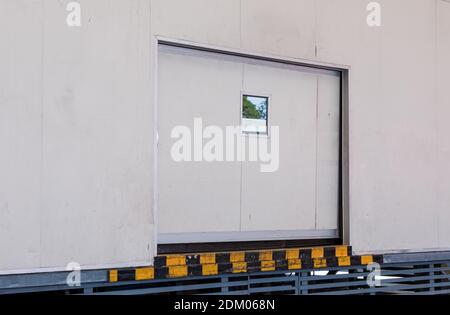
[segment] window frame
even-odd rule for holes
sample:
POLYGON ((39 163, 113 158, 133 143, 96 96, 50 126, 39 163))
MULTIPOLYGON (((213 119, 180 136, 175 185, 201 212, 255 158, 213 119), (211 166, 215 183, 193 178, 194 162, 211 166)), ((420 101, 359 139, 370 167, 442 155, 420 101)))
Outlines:
POLYGON ((270 137, 270 130, 271 106, 271 94, 263 93, 259 93, 254 91, 248 92, 250 91, 241 91, 240 96, 240 121, 241 135, 245 136, 270 137), (254 97, 263 98, 267 99, 267 109, 266 128, 266 132, 264 133, 244 130, 243 118, 243 104, 244 98, 245 96, 250 97, 254 97))

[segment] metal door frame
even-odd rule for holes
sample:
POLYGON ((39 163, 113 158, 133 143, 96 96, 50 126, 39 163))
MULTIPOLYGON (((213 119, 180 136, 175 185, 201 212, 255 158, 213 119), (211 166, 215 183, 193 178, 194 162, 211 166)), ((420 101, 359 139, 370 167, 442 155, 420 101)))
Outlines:
MULTIPOLYGON (((153 190, 154 250, 156 256, 158 249, 158 245, 161 240, 161 235, 158 235, 158 146, 159 137, 158 132, 158 53, 160 45, 178 48, 190 49, 194 51, 218 54, 234 57, 277 63, 310 69, 316 72, 321 70, 339 72, 341 85, 340 114, 340 153, 339 182, 338 235, 333 236, 328 230, 326 235, 305 239, 306 243, 316 240, 319 246, 321 240, 328 244, 333 240, 338 244, 349 244, 349 131, 348 113, 349 103, 349 80, 350 66, 328 63, 256 53, 181 40, 155 35, 152 42, 153 46, 154 92, 154 160, 153 167, 154 175, 153 190)), ((248 234, 246 239, 239 240, 229 234, 222 233, 192 233, 192 238, 185 238, 183 244, 175 240, 178 236, 174 234, 164 236, 162 244, 180 244, 182 248, 189 250, 188 244, 198 245, 202 240, 209 239, 211 244, 215 244, 220 247, 220 243, 236 242, 238 250, 240 243, 255 242, 255 247, 259 241, 264 241, 261 237, 266 234, 270 240, 301 241, 301 231, 258 231, 254 232, 229 232, 233 233, 248 234), (218 236, 211 239, 212 234, 218 236), (208 238, 204 237, 208 234, 208 238)), ((292 242, 293 246, 300 246, 302 242, 292 242)))

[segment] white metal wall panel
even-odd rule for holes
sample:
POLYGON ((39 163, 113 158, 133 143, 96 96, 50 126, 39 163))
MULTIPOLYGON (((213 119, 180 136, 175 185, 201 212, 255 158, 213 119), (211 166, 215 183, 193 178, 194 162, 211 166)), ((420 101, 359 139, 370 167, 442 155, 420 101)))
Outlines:
POLYGON ((316 31, 314 26, 315 22, 315 15, 310 13, 315 11, 316 4, 316 0, 284 0, 280 2, 279 0, 246 0, 241 2, 241 14, 242 18, 241 37, 241 48, 250 51, 300 58, 311 59, 315 58, 315 41, 316 31))
POLYGON ((162 36, 187 40, 199 43, 203 43, 217 45, 225 47, 239 47, 241 39, 241 30, 240 25, 241 13, 241 0, 151 0, 151 4, 152 8, 151 12, 152 34, 162 36))
POLYGON ((242 179, 242 230, 288 230, 315 229, 316 143, 316 112, 317 78, 315 74, 264 65, 244 65, 244 91, 265 93, 271 96, 269 106, 269 126, 279 126, 280 132, 280 154, 279 169, 272 173, 261 173, 260 168, 260 163, 248 162, 243 162, 242 179))
POLYGON ((150 47, 147 35, 149 31, 149 5, 144 1, 123 2, 119 0, 87 2, 82 5, 85 18, 83 27, 79 31, 60 26, 60 11, 65 9, 64 3, 43 1, 47 16, 44 21, 45 43, 43 88, 45 92, 43 100, 44 122, 42 204, 41 224, 46 227, 42 233, 42 266, 63 266, 72 260, 84 266, 103 264, 144 264, 152 259, 153 253, 152 179, 153 139, 150 70, 150 47), (89 24, 88 13, 95 17, 89 24))
POLYGON ((41 265, 46 266, 64 266, 73 261, 85 266, 134 263, 143 264, 151 260, 153 255, 152 176, 152 144, 153 140, 150 69, 150 47, 147 35, 149 31, 149 5, 144 1, 123 2, 119 0, 107 1, 93 1, 82 3, 85 24, 79 29, 71 29, 61 24, 61 12, 66 12, 64 3, 44 0, 45 15, 43 29, 45 36, 43 90, 43 124, 42 209, 40 223, 43 227, 41 235, 41 265), (88 22, 88 13, 96 18, 88 22))
POLYGON ((317 120, 317 166, 316 177, 317 181, 316 196, 316 229, 335 229, 339 227, 339 215, 336 210, 339 206, 339 174, 340 128, 340 79, 339 75, 318 75, 317 120))
POLYGON ((436 1, 420 0, 379 1, 381 7, 382 27, 369 27, 366 22, 367 14, 366 3, 356 0, 335 1, 331 0, 318 0, 317 30, 318 60, 350 64, 349 104, 350 215, 350 242, 357 253, 369 251, 397 251, 407 249, 426 249, 438 247, 437 198, 436 190, 438 169, 437 165, 436 108, 436 1))
POLYGON ((450 220, 450 142, 450 97, 449 88, 450 58, 450 2, 438 1, 437 14, 437 43, 438 47, 437 66, 438 118, 437 116, 438 130, 439 153, 438 192, 438 214, 437 218, 438 222, 439 247, 444 248, 450 248, 450 230, 449 226, 450 220))
POLYGON ((158 148, 159 181, 158 186, 159 193, 158 216, 158 233, 215 232, 239 230, 240 188, 241 167, 239 162, 175 162, 171 156, 171 149, 176 140, 171 138, 171 132, 173 128, 180 125, 189 127, 193 131, 194 118, 202 118, 204 126, 215 125, 221 127, 234 126, 239 123, 240 107, 232 105, 240 103, 240 95, 242 66, 238 63, 228 61, 215 57, 209 57, 168 53, 164 49, 159 52, 158 132, 160 140, 158 148))
POLYGON ((0 141, 0 246, 3 250, 0 254, 0 271, 11 269, 23 269, 36 268, 39 264, 41 255, 40 248, 40 237, 41 227, 39 223, 41 212, 40 202, 41 166, 42 147, 41 142, 41 101, 42 95, 41 84, 42 32, 40 27, 43 16, 40 3, 35 1, 23 6, 22 10, 18 10, 17 1, 13 0, 0 1, 0 141), (5 32, 9 29, 15 31, 5 32))
POLYGON ((73 261, 83 268, 102 268, 109 266, 148 265, 153 258, 152 171, 153 120, 150 46, 150 3, 145 0, 127 1, 117 0, 107 1, 103 0, 82 2, 83 23, 81 28, 69 28, 66 23, 66 2, 45 0, 1 0, 0 5, 0 71, 0 140, 2 144, 0 159, 0 245, 4 249, 0 255, 0 273, 33 272, 48 270, 65 270, 67 265, 73 261))

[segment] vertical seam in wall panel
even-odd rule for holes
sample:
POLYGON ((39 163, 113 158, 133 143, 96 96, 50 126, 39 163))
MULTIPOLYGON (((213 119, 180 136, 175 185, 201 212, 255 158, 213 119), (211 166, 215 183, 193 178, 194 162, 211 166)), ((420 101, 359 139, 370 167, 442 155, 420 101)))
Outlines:
MULTIPOLYGON (((242 215, 242 211, 243 189, 243 173, 244 163, 243 159, 241 159, 240 164, 240 184, 239 205, 239 230, 241 233, 242 229, 242 223, 243 219, 242 215)), ((244 87, 245 78, 244 80, 245 72, 245 64, 241 63, 242 67, 241 78, 241 91, 244 91, 244 87)), ((242 123, 242 103, 241 94, 243 93, 239 93, 239 111, 240 115, 239 120, 239 125, 243 124, 242 123)), ((241 147, 240 151, 242 156, 242 137, 240 134, 239 136, 241 140, 238 143, 241 147)), ((246 154, 245 151, 244 154, 246 154)))
POLYGON ((314 54, 316 61, 318 58, 318 54, 317 37, 317 22, 318 17, 317 10, 317 1, 314 1, 314 31, 313 29, 314 37, 314 54))
POLYGON ((317 75, 316 78, 316 111, 315 124, 316 124, 315 128, 316 132, 315 137, 316 135, 315 144, 315 155, 316 153, 315 160, 315 229, 317 229, 317 215, 318 205, 317 207, 318 201, 318 145, 319 139, 318 141, 319 135, 319 75, 317 75))
POLYGON ((242 48, 242 28, 243 22, 242 24, 243 17, 242 13, 243 4, 242 0, 240 0, 239 7, 239 46, 241 50, 242 48))
POLYGON ((148 243, 152 243, 152 255, 151 263, 154 263, 154 258, 157 254, 158 246, 158 224, 157 226, 158 218, 158 176, 157 178, 158 170, 158 142, 157 144, 158 136, 157 132, 158 114, 157 101, 158 93, 158 39, 152 34, 153 12, 152 1, 150 1, 148 5, 149 15, 150 20, 148 24, 149 30, 149 46, 149 56, 150 80, 154 81, 150 83, 153 90, 153 94, 149 102, 153 102, 153 150, 152 154, 153 158, 152 169, 153 167, 152 194, 152 216, 153 224, 152 228, 153 240, 148 243))
POLYGON ((40 185, 39 190, 39 267, 42 267, 42 233, 43 211, 43 203, 44 165, 44 97, 44 71, 45 67, 44 66, 45 60, 44 56, 45 48, 45 0, 41 0, 41 79, 41 87, 40 85, 41 93, 41 107, 40 109, 41 113, 40 121, 41 119, 40 134, 41 140, 40 147, 41 151, 40 162, 40 177, 39 181, 40 185))
MULTIPOLYGON (((434 17, 435 27, 435 37, 434 39, 435 43, 434 51, 435 49, 434 68, 434 93, 436 108, 437 109, 434 115, 434 121, 436 142, 435 145, 436 162, 439 166, 440 160, 439 148, 440 140, 438 112, 440 107, 439 100, 438 74, 439 50, 439 35, 438 28, 439 30, 438 11, 438 7, 441 0, 436 0, 435 3, 434 17)), ((435 202, 436 206, 435 209, 435 226, 437 242, 436 246, 440 248, 440 234, 439 217, 440 213, 439 196, 439 172, 436 172, 435 177, 435 202)))

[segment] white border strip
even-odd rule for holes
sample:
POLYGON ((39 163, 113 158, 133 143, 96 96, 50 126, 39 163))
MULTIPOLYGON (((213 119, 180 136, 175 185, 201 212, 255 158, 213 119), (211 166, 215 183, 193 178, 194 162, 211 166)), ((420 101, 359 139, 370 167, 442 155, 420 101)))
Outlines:
POLYGON ((217 53, 221 54, 225 53, 234 54, 246 55, 249 57, 269 59, 273 59, 273 61, 284 62, 291 62, 301 64, 306 67, 321 67, 336 71, 349 70, 351 67, 348 65, 333 63, 322 62, 314 60, 298 58, 294 58, 281 55, 267 54, 263 54, 252 51, 248 51, 240 49, 236 49, 225 47, 190 41, 178 39, 170 38, 158 35, 155 35, 156 41, 160 44, 164 45, 164 42, 175 44, 185 45, 190 46, 191 49, 206 49, 213 50, 217 53))
POLYGON ((205 239, 208 242, 227 242, 250 241, 261 241, 284 240, 320 239, 327 238, 337 238, 339 233, 337 229, 328 229, 324 230, 288 230, 266 231, 227 232, 211 232, 189 233, 170 233, 158 234, 158 238, 159 244, 172 244, 195 243, 205 243, 205 239))
MULTIPOLYGON (((307 65, 302 62, 296 61, 294 62, 289 60, 272 57, 264 57, 253 55, 245 54, 238 52, 233 53, 221 50, 215 50, 208 48, 206 52, 202 46, 190 46, 186 47, 182 46, 171 46, 172 42, 163 42, 158 44, 158 53, 177 55, 192 57, 196 57, 226 61, 236 63, 240 63, 252 65, 260 65, 264 66, 303 72, 313 74, 319 74, 336 76, 340 76, 341 68, 332 68, 328 67, 324 68, 312 65, 307 65)), ((177 45, 177 42, 172 44, 177 45)))

